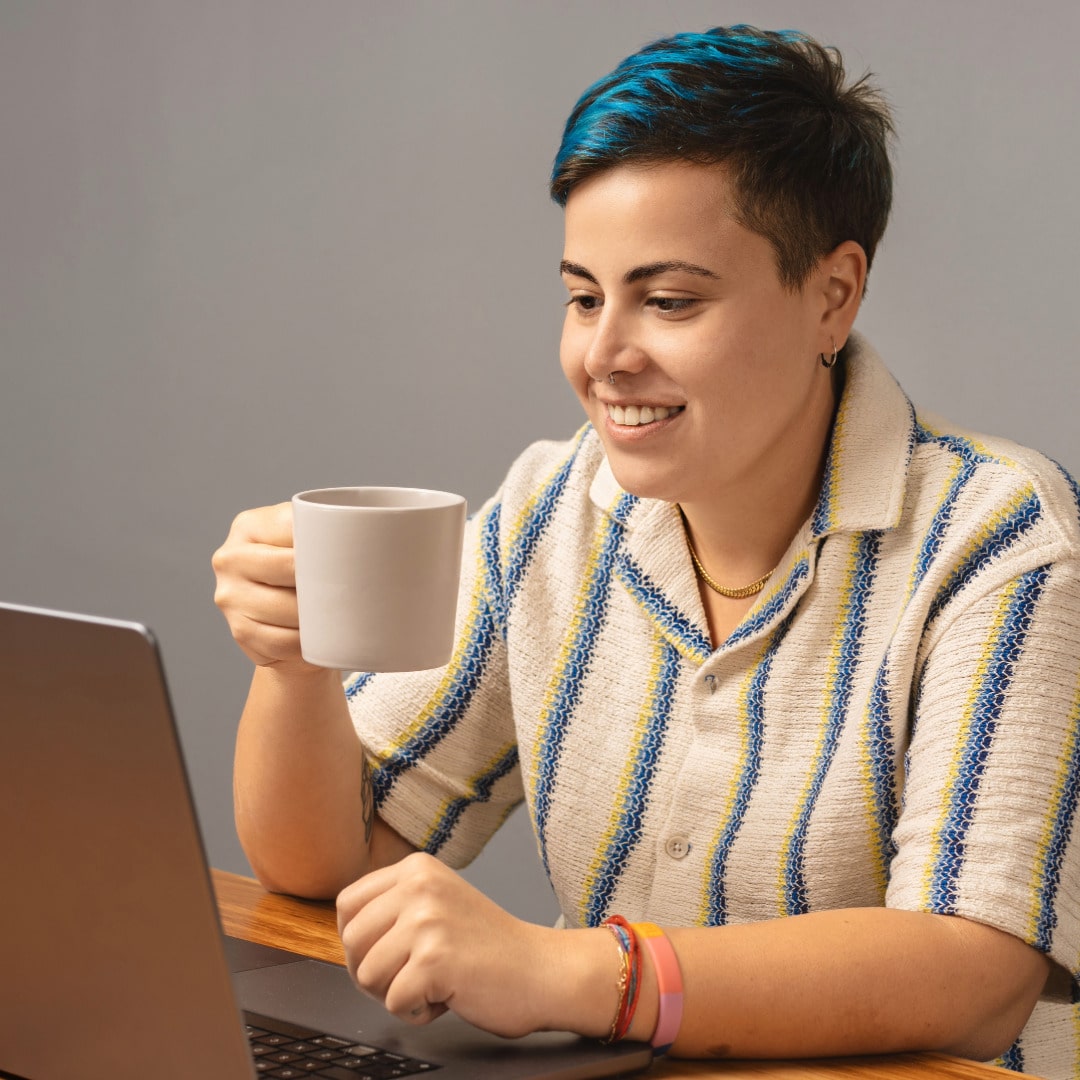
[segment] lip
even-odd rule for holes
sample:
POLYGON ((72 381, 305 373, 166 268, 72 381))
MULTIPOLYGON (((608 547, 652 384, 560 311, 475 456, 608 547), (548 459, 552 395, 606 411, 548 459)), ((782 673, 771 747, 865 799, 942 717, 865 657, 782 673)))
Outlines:
POLYGON ((602 398, 596 395, 595 399, 606 412, 607 408, 617 406, 621 407, 634 406, 640 408, 646 406, 655 408, 660 407, 671 409, 679 409, 684 407, 685 403, 668 403, 654 399, 636 398, 602 398))

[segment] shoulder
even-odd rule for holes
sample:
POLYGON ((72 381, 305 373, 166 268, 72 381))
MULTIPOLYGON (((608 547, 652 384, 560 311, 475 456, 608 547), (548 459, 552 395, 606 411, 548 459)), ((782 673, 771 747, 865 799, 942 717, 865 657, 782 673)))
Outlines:
POLYGON ((498 497, 503 519, 534 511, 540 505, 550 502, 583 501, 588 503, 590 489, 606 462, 601 442, 591 425, 585 424, 570 440, 539 440, 526 447, 510 467, 498 497))
POLYGON ((916 416, 914 449, 910 477, 918 483, 933 477, 938 482, 949 478, 966 486, 969 511, 980 529, 991 527, 995 522, 1023 524, 1024 532, 1031 532, 1031 541, 1051 547, 1054 559, 1080 558, 1080 486, 1064 467, 1038 451, 1002 437, 970 431, 931 413, 919 411, 916 416))

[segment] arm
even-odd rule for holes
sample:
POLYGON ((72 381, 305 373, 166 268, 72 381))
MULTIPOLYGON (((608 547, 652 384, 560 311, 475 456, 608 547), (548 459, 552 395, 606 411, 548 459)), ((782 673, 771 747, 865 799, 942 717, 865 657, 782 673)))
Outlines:
MULTIPOLYGON (((938 1050, 985 1060, 1007 1049, 1025 1022, 1045 981, 1049 963, 1043 955, 1008 934, 961 918, 874 908, 838 910, 738 926, 669 929, 683 975, 685 1012, 673 1053, 685 1057, 796 1057, 925 1050, 938 1050)), ((556 931, 518 921, 435 861, 419 855, 356 883, 338 898, 339 921, 350 971, 360 987, 410 1023, 428 1022, 448 1007, 477 1025, 508 1036, 543 1029, 572 1030, 592 1037, 606 1036, 617 1004, 618 950, 607 929, 556 931)), ((658 996, 651 963, 644 952, 644 985, 630 1037, 648 1041, 656 1025, 658 996)))
MULTIPOLYGON (((1050 964, 1043 955, 1004 932, 960 918, 881 908, 827 911, 773 921, 719 929, 674 929, 668 932, 681 962, 687 1006, 674 1054, 690 1057, 797 1057, 936 1050, 984 1061, 1006 1051, 1023 1027, 1043 987, 1050 964)), ((644 989, 648 994, 633 1037, 648 1037, 656 1023, 655 976, 649 970, 644 989)))
POLYGON ((218 583, 214 599, 227 618, 234 638, 257 666, 238 732, 234 777, 235 812, 240 840, 258 878, 269 889, 315 898, 332 897, 349 882, 375 867, 386 865, 416 850, 373 814, 370 780, 362 747, 350 720, 339 673, 308 665, 301 659, 294 582, 291 509, 288 503, 240 514, 213 561, 218 583))

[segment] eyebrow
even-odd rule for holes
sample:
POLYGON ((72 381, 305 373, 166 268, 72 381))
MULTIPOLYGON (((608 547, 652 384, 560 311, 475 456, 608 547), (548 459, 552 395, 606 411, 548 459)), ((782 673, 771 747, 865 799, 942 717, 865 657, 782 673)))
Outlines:
MULTIPOLYGON (((630 284, 670 272, 683 272, 719 281, 719 275, 705 267, 679 260, 666 260, 634 267, 624 275, 624 283, 630 284)), ((595 284, 599 284, 595 276, 586 267, 563 259, 560 263, 560 272, 585 279, 595 284)))

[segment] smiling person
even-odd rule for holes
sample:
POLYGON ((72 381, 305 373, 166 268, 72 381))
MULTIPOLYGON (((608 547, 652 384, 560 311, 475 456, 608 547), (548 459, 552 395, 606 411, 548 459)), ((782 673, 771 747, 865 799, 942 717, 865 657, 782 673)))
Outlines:
POLYGON ((800 34, 735 27, 677 36, 644 48, 587 91, 569 118, 550 188, 565 209, 563 369, 588 418, 574 439, 530 446, 468 527, 454 659, 436 672, 339 678, 300 659, 287 505, 241 514, 216 558, 219 605, 257 668, 237 741, 237 825, 255 871, 271 889, 338 898, 339 925, 356 984, 414 1023, 450 1010, 504 1035, 545 1028, 649 1040, 682 1056, 787 1057, 936 1049, 1050 1076, 1073 1076, 1080 923, 1076 815, 1080 703, 1080 500, 1075 483, 1053 462, 1005 440, 973 435, 915 410, 867 341, 852 330, 890 207, 889 112, 868 80, 847 84, 839 55, 800 34), (567 928, 529 926, 501 910, 456 875, 523 799, 567 928))

